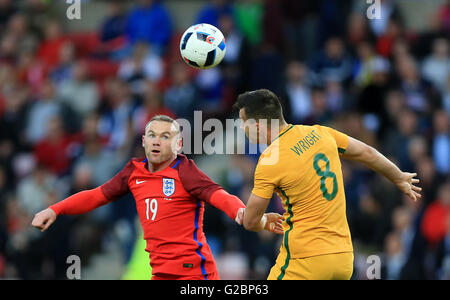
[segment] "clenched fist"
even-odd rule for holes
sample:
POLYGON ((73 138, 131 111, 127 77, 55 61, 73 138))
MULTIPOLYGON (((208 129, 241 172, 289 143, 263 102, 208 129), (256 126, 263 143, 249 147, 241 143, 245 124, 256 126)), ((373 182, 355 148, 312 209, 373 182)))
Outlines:
POLYGON ((48 208, 36 214, 32 222, 32 226, 33 226, 39 229, 43 232, 47 230, 54 221, 56 220, 57 216, 55 212, 52 209, 48 208))

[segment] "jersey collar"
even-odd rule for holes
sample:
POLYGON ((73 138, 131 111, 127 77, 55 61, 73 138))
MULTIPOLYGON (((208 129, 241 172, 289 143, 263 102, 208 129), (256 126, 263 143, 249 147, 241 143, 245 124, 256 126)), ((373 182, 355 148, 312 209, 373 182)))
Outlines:
POLYGON ((277 139, 279 138, 292 128, 295 126, 291 124, 288 124, 285 129, 283 129, 275 139, 273 139, 271 143, 272 143, 277 139))

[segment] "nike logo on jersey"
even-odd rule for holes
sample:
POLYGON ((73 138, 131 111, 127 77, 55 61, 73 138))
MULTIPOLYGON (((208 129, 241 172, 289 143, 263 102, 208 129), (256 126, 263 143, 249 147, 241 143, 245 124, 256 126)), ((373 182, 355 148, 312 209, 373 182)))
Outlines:
POLYGON ((137 179, 136 178, 136 183, 137 185, 142 183, 146 182, 146 180, 140 181, 137 179))

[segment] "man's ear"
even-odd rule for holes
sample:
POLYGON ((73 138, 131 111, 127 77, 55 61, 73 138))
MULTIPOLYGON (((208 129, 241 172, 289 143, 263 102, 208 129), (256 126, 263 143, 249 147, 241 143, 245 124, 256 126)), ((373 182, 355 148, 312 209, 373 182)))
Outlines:
POLYGON ((177 142, 177 153, 180 153, 182 149, 183 145, 183 139, 181 136, 177 142))
POLYGON ((145 137, 143 134, 142 139, 142 147, 145 147, 145 142, 144 141, 145 137))

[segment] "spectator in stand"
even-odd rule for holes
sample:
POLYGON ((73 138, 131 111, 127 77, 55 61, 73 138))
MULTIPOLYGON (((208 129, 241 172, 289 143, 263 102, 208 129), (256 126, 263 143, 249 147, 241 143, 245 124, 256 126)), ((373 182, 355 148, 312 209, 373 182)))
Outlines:
POLYGON ((324 89, 320 87, 313 87, 311 93, 311 110, 309 114, 304 119, 304 123, 302 123, 306 125, 319 124, 326 124, 332 117, 331 113, 328 109, 327 104, 326 94, 324 89))
POLYGON ((176 114, 177 118, 183 118, 189 120, 193 120, 193 111, 196 107, 197 91, 190 76, 188 68, 190 68, 183 62, 178 62, 173 64, 170 71, 171 83, 164 96, 164 105, 176 114))
POLYGON ((262 28, 262 43, 270 45, 275 48, 277 52, 285 53, 286 50, 285 35, 283 34, 285 18, 283 15, 283 1, 273 0, 266 0, 263 4, 264 6, 262 20, 261 24, 262 28))
POLYGON ((403 36, 403 29, 399 23, 394 20, 389 20, 386 31, 381 35, 377 36, 376 41, 376 50, 378 54, 386 58, 390 58, 393 54, 393 49, 396 41, 403 36))
POLYGON ((302 123, 305 118, 311 114, 312 108, 311 91, 307 81, 308 69, 304 64, 298 61, 290 61, 286 67, 286 83, 285 83, 283 95, 281 99, 284 103, 283 111, 284 111, 289 122, 294 123, 302 123))
POLYGON ((87 166, 89 168, 90 178, 90 185, 95 187, 104 183, 109 180, 110 176, 115 174, 117 170, 121 165, 121 161, 112 151, 104 150, 101 143, 101 139, 98 135, 97 139, 90 139, 85 141, 82 148, 82 155, 79 157, 74 165, 75 170, 77 170, 83 166, 87 166))
POLYGON ((10 18, 6 31, 16 37, 18 41, 18 46, 21 51, 32 51, 34 52, 37 46, 38 41, 36 36, 29 30, 28 25, 28 21, 25 15, 21 13, 17 13, 10 18))
MULTIPOLYGON (((384 139, 385 135, 396 126, 397 122, 397 118, 403 110, 406 105, 405 104, 404 94, 401 91, 394 88, 390 88, 388 85, 385 97, 382 98, 382 106, 381 110, 385 112, 382 116, 383 121, 381 125, 380 132, 378 136, 380 139, 384 139)), ((361 95, 360 97, 360 101, 364 101, 361 95)))
POLYGON ((49 75, 53 82, 58 86, 65 81, 72 78, 74 65, 75 65, 76 53, 75 45, 70 42, 66 42, 60 49, 59 57, 57 65, 49 71, 49 75))
POLYGON ((54 202, 59 197, 57 189, 56 191, 57 183, 57 178, 42 165, 38 164, 33 171, 32 174, 27 177, 20 182, 17 187, 17 199, 20 210, 26 214, 29 217, 35 214, 43 208, 54 202))
POLYGON ((418 131, 418 121, 416 113, 411 110, 405 109, 397 116, 397 124, 396 128, 391 130, 386 136, 384 141, 385 149, 386 153, 393 156, 399 162, 399 166, 403 169, 408 170, 414 170, 414 166, 413 163, 408 155, 406 155, 408 152, 408 146, 412 138, 418 131))
POLYGON ((278 95, 281 91, 283 81, 282 79, 284 71, 283 68, 283 58, 281 53, 277 52, 276 48, 269 44, 262 44, 254 51, 252 56, 249 76, 250 80, 245 79, 249 81, 249 86, 251 90, 265 88, 269 89, 278 95), (270 73, 270 77, 266 75, 270 73))
POLYGON ((101 26, 99 34, 101 42, 107 42, 123 36, 125 35, 126 21, 127 19, 123 5, 120 0, 108 1, 108 13, 106 17, 101 26))
POLYGON ((13 0, 0 0, 0 31, 4 31, 6 25, 11 17, 12 16, 16 13, 17 9, 15 4, 13 0))
POLYGON ((389 61, 380 56, 376 54, 373 46, 370 41, 366 40, 360 42, 357 47, 357 59, 355 63, 355 71, 354 78, 355 84, 359 87, 364 88, 375 82, 377 73, 388 74, 390 70, 390 66, 389 61))
POLYGON ((357 93, 355 106, 362 114, 375 117, 377 124, 376 130, 378 135, 380 138, 389 126, 389 115, 386 109, 386 102, 391 91, 390 72, 390 66, 389 61, 384 58, 378 56, 371 60, 370 67, 370 80, 368 85, 364 86, 361 91, 357 93))
POLYGON ((443 179, 443 178, 436 173, 435 166, 432 158, 428 156, 418 161, 415 162, 415 168, 418 174, 422 174, 421 180, 422 194, 423 195, 422 200, 425 206, 429 205, 437 196, 437 190, 439 186, 443 179))
POLYGON ((428 80, 433 83, 434 87, 440 91, 440 92, 444 92, 446 88, 447 82, 450 77, 450 62, 449 47, 449 43, 448 39, 443 38, 439 38, 433 41, 432 52, 430 56, 426 57, 422 64, 422 72, 424 79, 428 80))
POLYGON ((239 28, 240 32, 245 36, 252 46, 258 46, 262 41, 263 35, 262 28, 262 23, 264 12, 264 5, 263 1, 257 0, 239 0, 234 3, 233 8, 233 15, 236 22, 237 28, 239 28))
POLYGON ((436 251, 436 278, 442 280, 450 280, 450 217, 448 217, 446 224, 446 235, 439 244, 436 251))
POLYGON ((450 33, 450 1, 448 0, 445 3, 444 2, 440 8, 439 7, 437 19, 439 20, 440 26, 442 29, 448 33, 450 33))
POLYGON ((25 124, 24 120, 26 119, 29 97, 29 91, 23 86, 17 84, 7 89, 4 89, 4 109, 2 113, 0 113, 0 144, 7 145, 8 151, 3 150, 1 153, 7 157, 11 157, 19 152, 28 150, 27 146, 29 142, 24 135, 25 124))
POLYGON ((346 92, 341 81, 337 78, 331 76, 326 79, 325 84, 325 89, 327 105, 329 109, 333 114, 337 114, 342 111, 346 108, 349 108, 349 96, 346 92))
POLYGON ((351 49, 356 49, 362 44, 368 43, 368 41, 373 42, 373 37, 370 30, 368 20, 365 14, 366 9, 365 3, 356 1, 355 5, 361 5, 364 7, 356 9, 349 16, 348 21, 346 29, 346 37, 345 41, 351 49))
POLYGON ((0 43, 0 64, 7 65, 14 65, 16 61, 16 54, 18 50, 18 43, 17 39, 14 35, 5 33, 1 38, 0 43))
POLYGON ((30 50, 23 50, 18 53, 17 58, 17 62, 16 66, 17 72, 17 78, 22 84, 26 84, 30 88, 30 92, 33 94, 39 93, 41 87, 47 76, 46 72, 47 72, 46 66, 35 56, 35 52, 30 50))
POLYGON ((411 55, 399 57, 396 61, 396 71, 399 77, 399 86, 405 95, 406 99, 406 105, 415 111, 421 113, 425 113, 437 107, 436 92, 430 83, 422 78, 418 69, 416 60, 411 55))
POLYGON ((119 78, 110 78, 106 84, 105 98, 103 102, 105 106, 102 109, 99 122, 99 133, 101 137, 108 140, 107 148, 113 151, 121 150, 126 151, 129 140, 134 135, 130 134, 132 129, 131 120, 135 107, 135 101, 132 96, 130 88, 128 84, 119 78))
POLYGON ((342 38, 338 36, 333 36, 326 41, 324 49, 318 52, 312 60, 309 66, 312 72, 315 84, 323 85, 329 77, 344 84, 348 80, 349 80, 352 73, 353 67, 352 59, 346 51, 342 38))
POLYGON ((71 161, 75 153, 73 153, 75 141, 74 137, 66 133, 61 118, 58 116, 54 116, 47 121, 45 138, 36 144, 34 148, 34 153, 37 163, 45 167, 56 175, 61 176, 66 174, 69 170, 71 166, 71 161))
POLYGON ((226 86, 226 89, 231 89, 232 97, 226 101, 233 104, 237 95, 248 90, 248 83, 246 79, 249 78, 251 55, 250 45, 247 39, 237 29, 232 15, 225 14, 220 16, 219 21, 219 27, 224 35, 227 45, 226 54, 223 60, 219 66, 222 70, 226 86))
POLYGON ((158 87, 155 83, 151 81, 147 81, 145 84, 145 88, 143 96, 143 105, 137 108, 133 116, 133 126, 135 134, 141 136, 144 131, 146 124, 150 121, 153 116, 158 115, 166 115, 176 120, 175 114, 168 108, 163 105, 163 101, 161 93, 158 89, 158 87))
POLYGON ((406 153, 409 157, 410 160, 414 163, 422 159, 426 158, 429 152, 429 149, 428 144, 425 138, 426 137, 424 137, 420 135, 416 135, 411 138, 407 146, 408 146, 408 152, 406 153))
POLYGON ((167 45, 170 40, 172 32, 172 21, 170 16, 164 5, 158 0, 139 0, 139 4, 132 10, 128 16, 125 32, 129 42, 132 46, 137 42, 144 42, 148 43, 154 53, 161 55, 163 54, 167 45))
POLYGON ((52 20, 45 23, 44 34, 44 40, 40 44, 37 51, 37 58, 41 60, 45 65, 48 69, 52 69, 58 64, 59 56, 61 49, 68 40, 63 34, 61 26, 59 22, 52 20))
POLYGON ((434 112, 433 117, 433 125, 434 135, 432 147, 433 157, 434 162, 436 166, 436 170, 439 174, 444 175, 450 175, 450 126, 449 115, 443 110, 439 110, 434 112))
POLYGON ((405 255, 402 243, 401 241, 401 237, 399 233, 392 232, 386 236, 385 245, 385 273, 386 273, 384 278, 390 280, 396 280, 400 279, 401 272, 403 267, 406 262, 407 258, 405 255))
POLYGON ((57 99, 55 93, 55 88, 53 84, 50 79, 46 79, 41 88, 41 91, 38 99, 34 101, 30 109, 27 121, 26 122, 26 135, 28 140, 33 144, 38 142, 44 138, 46 131, 47 121, 53 117, 59 115, 62 110, 60 102, 57 99))
POLYGON ((389 31, 389 25, 391 21, 402 22, 403 18, 397 5, 394 0, 380 0, 380 9, 379 13, 383 18, 373 18, 369 20, 370 27, 373 33, 377 36, 381 36, 389 31))
POLYGON ((95 82, 90 80, 89 76, 87 62, 79 61, 73 65, 73 70, 71 78, 62 82, 58 88, 58 96, 61 100, 64 103, 72 109, 81 119, 94 112, 98 108, 99 100, 99 93, 97 85, 95 82))
POLYGON ((133 94, 137 95, 141 95, 145 88, 145 82, 149 80, 157 82, 163 77, 163 63, 161 58, 152 51, 146 43, 142 42, 137 42, 134 46, 132 55, 121 62, 118 72, 118 77, 130 84, 133 94))
POLYGON ((232 5, 229 0, 213 0, 206 4, 200 10, 197 15, 195 23, 197 24, 201 23, 205 23, 210 24, 216 27, 219 27, 219 20, 221 16, 226 15, 232 15, 233 11, 232 5))
POLYGON ((204 112, 205 118, 220 118, 222 114, 226 111, 225 104, 223 100, 224 90, 224 81, 223 74, 219 68, 213 68, 205 70, 201 70, 195 75, 194 82, 198 92, 199 99, 198 104, 198 108, 204 112))
POLYGON ((448 226, 447 225, 448 220, 450 217, 450 181, 446 180, 448 181, 443 183, 439 186, 437 197, 425 210, 422 222, 422 231, 429 245, 434 249, 443 239, 446 235, 448 226))
POLYGON ((296 0, 285 0, 283 1, 276 1, 281 3, 283 11, 282 34, 285 46, 285 56, 290 60, 309 61, 312 57, 318 47, 319 38, 317 32, 317 25, 319 21, 318 14, 320 3, 316 1, 296 0), (309 43, 304 43, 307 39, 309 43))

